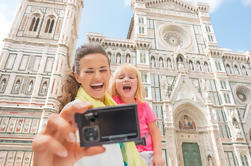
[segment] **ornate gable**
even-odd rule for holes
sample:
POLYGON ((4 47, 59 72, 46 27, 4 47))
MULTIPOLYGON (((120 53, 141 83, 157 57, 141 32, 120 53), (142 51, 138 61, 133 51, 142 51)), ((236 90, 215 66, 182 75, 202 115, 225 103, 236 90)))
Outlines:
POLYGON ((194 86, 188 76, 183 75, 179 75, 178 79, 175 86, 171 96, 170 99, 171 101, 175 101, 188 100, 192 100, 199 103, 204 103, 204 101, 202 97, 198 91, 194 86))
POLYGON ((192 4, 188 2, 186 2, 179 0, 148 0, 145 5, 146 5, 147 8, 153 8, 164 9, 178 11, 186 12, 195 13, 198 11, 197 7, 192 4))

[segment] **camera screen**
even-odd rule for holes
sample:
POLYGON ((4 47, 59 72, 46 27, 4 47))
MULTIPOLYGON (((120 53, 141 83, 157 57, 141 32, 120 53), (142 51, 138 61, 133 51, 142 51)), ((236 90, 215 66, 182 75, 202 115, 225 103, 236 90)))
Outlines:
POLYGON ((75 120, 77 124, 79 129, 80 141, 80 146, 89 146, 105 144, 130 141, 136 141, 140 139, 140 134, 138 121, 137 104, 128 104, 126 105, 121 105, 98 108, 89 109, 83 114, 75 114, 75 120))
POLYGON ((104 137, 114 135, 112 136, 124 134, 129 135, 131 134, 135 136, 137 133, 137 128, 135 127, 137 123, 135 113, 136 112, 132 109, 125 109, 121 111, 112 111, 108 113, 103 112, 99 114, 99 124, 103 124, 100 126, 101 137, 104 137))

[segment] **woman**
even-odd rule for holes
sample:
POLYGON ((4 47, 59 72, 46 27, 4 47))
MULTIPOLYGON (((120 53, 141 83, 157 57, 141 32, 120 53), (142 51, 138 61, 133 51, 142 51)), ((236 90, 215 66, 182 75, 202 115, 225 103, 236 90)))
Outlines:
MULTIPOLYGON (((120 166, 124 165, 121 151, 118 144, 105 145, 105 148, 101 146, 86 148, 80 147, 75 135, 77 129, 74 120, 74 113, 84 113, 88 108, 95 107, 100 107, 108 105, 117 105, 115 103, 106 91, 108 87, 110 76, 111 76, 109 60, 103 48, 96 44, 89 44, 78 49, 76 55, 74 67, 74 72, 67 77, 62 89, 62 95, 59 99, 62 108, 60 114, 54 114, 49 117, 47 125, 44 131, 34 138, 33 142, 34 160, 34 165, 37 166, 44 165, 63 166, 65 165, 70 166, 75 164, 79 165, 98 166, 120 166), (84 156, 88 156, 99 153, 103 153, 92 157, 82 157, 84 156)), ((128 166, 139 166, 144 164, 138 154, 131 152, 136 150, 134 143, 126 143, 122 145, 124 161, 127 161, 128 166), (131 157, 130 154, 137 154, 131 157)))

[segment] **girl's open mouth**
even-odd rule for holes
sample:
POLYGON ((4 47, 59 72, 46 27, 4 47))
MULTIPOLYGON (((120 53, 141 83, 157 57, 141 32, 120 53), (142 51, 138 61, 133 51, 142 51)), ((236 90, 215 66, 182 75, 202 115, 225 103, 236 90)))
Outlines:
POLYGON ((129 85, 123 85, 123 90, 127 92, 131 90, 131 86, 129 85))

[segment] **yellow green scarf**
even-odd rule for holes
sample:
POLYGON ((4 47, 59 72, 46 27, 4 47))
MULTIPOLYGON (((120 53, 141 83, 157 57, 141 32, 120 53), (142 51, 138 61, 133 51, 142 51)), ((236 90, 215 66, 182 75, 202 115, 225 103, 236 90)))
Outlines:
MULTIPOLYGON (((124 161, 125 162, 127 166, 146 166, 146 164, 144 160, 141 157, 138 152, 134 142, 127 142, 122 144, 121 150, 124 161)), ((108 106, 117 105, 116 103, 108 93, 105 94, 104 98, 105 98, 104 102, 101 101, 93 98, 86 93, 82 87, 80 87, 78 91, 75 99, 84 100, 92 104, 94 108, 97 107, 101 107, 108 106)))

